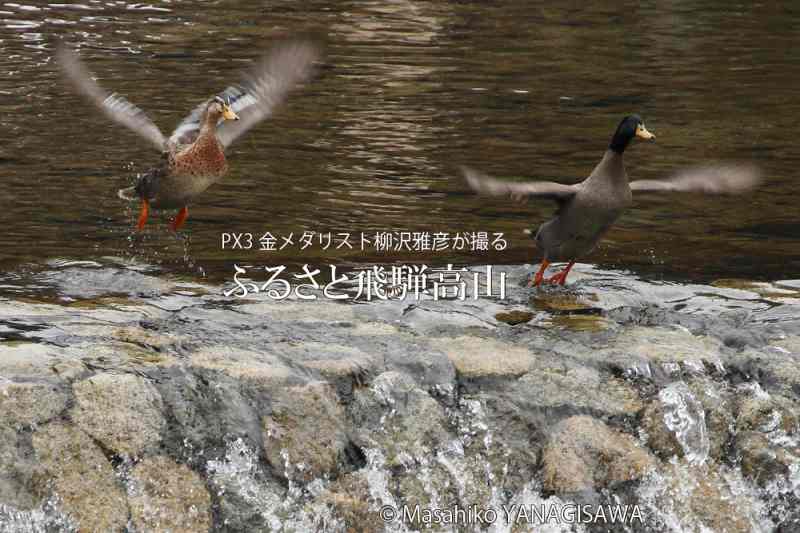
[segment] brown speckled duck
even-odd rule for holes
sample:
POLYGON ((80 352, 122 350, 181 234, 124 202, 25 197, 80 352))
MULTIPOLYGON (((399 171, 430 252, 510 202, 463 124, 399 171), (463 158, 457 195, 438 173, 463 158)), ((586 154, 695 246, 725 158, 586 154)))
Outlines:
POLYGON ((57 55, 59 64, 69 80, 112 120, 131 129, 159 149, 163 155, 161 164, 140 176, 136 185, 119 191, 120 198, 131 201, 141 200, 141 208, 137 229, 142 230, 148 217, 150 207, 158 209, 180 209, 171 226, 176 232, 188 217, 188 206, 194 198, 223 177, 228 169, 224 151, 231 143, 257 123, 270 115, 295 85, 309 77, 313 63, 318 57, 317 48, 310 43, 302 41, 289 41, 276 45, 263 59, 244 82, 230 87, 196 107, 178 126, 168 140, 143 111, 115 93, 109 94, 99 86, 74 52, 64 46, 59 47, 57 55))
POLYGON ((734 194, 746 192, 756 186, 760 180, 760 172, 754 166, 726 164, 705 166, 682 172, 666 180, 641 180, 629 182, 623 162, 623 153, 633 139, 655 140, 655 136, 649 132, 638 115, 630 115, 620 122, 602 159, 584 181, 574 185, 540 181, 521 183, 496 180, 474 170, 463 167, 462 172, 469 185, 477 192, 496 196, 504 195, 519 199, 530 196, 551 199, 559 204, 554 218, 542 224, 535 235, 536 247, 544 253, 539 269, 532 281, 532 286, 539 286, 543 281, 563 285, 575 261, 592 252, 605 233, 632 203, 632 192, 682 192, 716 194, 734 194), (544 274, 550 263, 557 261, 569 262, 563 270, 545 281, 544 274))

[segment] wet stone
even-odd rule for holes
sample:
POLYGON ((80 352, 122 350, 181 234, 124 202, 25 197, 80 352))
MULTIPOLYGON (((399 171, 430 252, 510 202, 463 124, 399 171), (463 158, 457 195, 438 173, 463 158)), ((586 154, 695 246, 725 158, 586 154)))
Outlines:
POLYGON ((643 507, 642 514, 648 517, 654 531, 704 531, 742 533, 766 530, 760 525, 758 503, 751 500, 733 473, 705 465, 689 465, 680 461, 666 462, 660 470, 652 472, 642 482, 636 492, 643 507))
POLYGON ((639 446, 634 438, 629 435, 617 432, 602 422, 587 416, 574 416, 563 421, 552 429, 552 433, 543 452, 543 480, 545 489, 559 494, 585 492, 610 487, 623 482, 640 479, 656 466, 656 461, 648 452, 639 446))
POLYGON ((209 531, 211 527, 211 500, 203 479, 185 465, 178 464, 166 457, 158 456, 144 459, 134 467, 130 475, 128 496, 133 524, 138 531, 169 531, 175 533, 192 533, 209 531))
POLYGON ((705 421, 709 442, 709 456, 718 461, 724 461, 734 430, 735 424, 733 395, 726 383, 720 380, 702 376, 691 378, 687 383, 694 396, 701 404, 705 414, 705 421))
POLYGON ((534 318, 534 313, 516 310, 497 314, 496 314, 494 318, 500 322, 503 322, 512 326, 522 324, 528 322, 534 318))
POLYGON ((744 476, 763 487, 775 482, 779 483, 789 478, 800 463, 800 449, 797 445, 787 446, 772 442, 763 434, 752 431, 745 431, 737 434, 735 442, 735 449, 741 458, 741 468, 744 476))
POLYGON ((643 405, 636 391, 623 381, 600 373, 595 369, 584 367, 577 367, 569 369, 538 368, 523 376, 511 386, 512 395, 527 405, 547 409, 560 409, 575 414, 581 413, 604 414, 611 416, 633 416, 641 410, 643 405))
POLYGON ((48 382, 0 382, 0 423, 14 427, 30 427, 47 421, 57 416, 66 408, 68 397, 67 392, 58 386, 48 382))
POLYGON ((329 385, 317 382, 300 387, 292 387, 285 390, 274 401, 271 414, 263 418, 263 439, 267 458, 275 473, 290 480, 305 482, 337 472, 344 461, 348 440, 343 409, 329 385), (309 425, 308 420, 315 420, 309 425))
POLYGON ((369 483, 362 473, 353 473, 342 476, 329 486, 326 492, 318 498, 332 508, 334 515, 344 523, 349 525, 348 531, 352 530, 355 533, 366 533, 376 531, 381 531, 385 528, 385 524, 380 518, 378 511, 380 503, 375 501, 370 489, 369 483))
POLYGON ((80 532, 106 531, 123 533, 128 520, 128 509, 124 491, 120 485, 112 467, 101 450, 89 436, 76 427, 57 422, 39 428, 33 435, 33 446, 37 457, 49 475, 49 479, 40 479, 42 493, 51 487, 65 512, 78 523, 80 532))
POLYGON ((565 328, 577 332, 598 332, 615 327, 613 323, 602 316, 594 314, 558 314, 548 318, 546 322, 555 327, 565 328))
POLYGON ((102 373, 74 384, 73 388, 76 399, 76 406, 69 412, 74 423, 115 453, 133 457, 139 456, 144 450, 159 443, 165 422, 162 412, 163 404, 158 391, 148 382, 136 375, 102 373))
POLYGON ((650 377, 654 375, 669 376, 678 376, 686 373, 703 374, 708 366, 722 369, 723 345, 719 340, 709 337, 695 335, 683 328, 670 328, 634 326, 618 333, 609 347, 594 351, 592 355, 599 363, 613 370, 618 369, 633 375, 650 377))
POLYGON ((192 366, 202 369, 222 372, 232 378, 244 381, 260 387, 267 388, 294 383, 304 380, 300 375, 275 354, 266 352, 219 345, 202 348, 191 355, 191 362, 192 366))
POLYGON ((684 458, 691 464, 702 464, 707 460, 710 446, 705 413, 702 403, 697 400, 692 392, 684 382, 679 381, 670 384, 660 390, 656 401, 650 403, 643 414, 642 421, 643 428, 648 437, 648 445, 665 460, 674 456, 684 458))
POLYGON ((598 299, 597 295, 589 294, 585 295, 583 294, 559 293, 538 293, 530 299, 534 308, 545 311, 556 313, 600 314, 600 309, 594 305, 598 299))
MULTIPOLYGON (((47 478, 42 464, 33 453, 29 437, 10 426, 0 424, 0 505, 12 506, 18 510, 34 510, 46 496, 41 485, 35 481, 47 478)), ((0 519, 0 531, 4 523, 0 519)))
POLYGON ((800 430, 800 420, 798 416, 797 402, 774 394, 768 395, 762 392, 749 395, 741 395, 737 404, 737 416, 736 425, 737 431, 758 431, 762 433, 780 432, 787 435, 793 435, 800 430))
POLYGON ((282 346, 276 349, 287 359, 298 363, 310 370, 318 373, 324 378, 336 384, 343 393, 350 393, 353 387, 364 384, 383 370, 383 359, 376 354, 367 353, 356 347, 316 342, 303 342, 295 344, 282 346))
POLYGON ((382 374, 375 379, 369 387, 355 391, 353 400, 348 407, 348 413, 353 425, 353 439, 360 449, 380 449, 386 457, 386 464, 393 466, 414 462, 420 457, 427 457, 438 443, 450 441, 452 437, 447 430, 447 418, 442 406, 425 391, 419 388, 411 377, 405 374, 390 371, 382 374))
POLYGON ((516 376, 524 374, 532 368, 536 359, 536 355, 524 348, 512 345, 495 339, 467 336, 462 336, 454 338, 439 338, 431 341, 432 345, 445 353, 455 367, 458 374, 462 379, 471 379, 488 378, 504 376, 516 376))
POLYGON ((139 327, 126 326, 115 330, 112 334, 113 337, 122 342, 128 343, 140 346, 148 349, 162 351, 185 341, 186 340, 176 335, 153 332, 139 327))

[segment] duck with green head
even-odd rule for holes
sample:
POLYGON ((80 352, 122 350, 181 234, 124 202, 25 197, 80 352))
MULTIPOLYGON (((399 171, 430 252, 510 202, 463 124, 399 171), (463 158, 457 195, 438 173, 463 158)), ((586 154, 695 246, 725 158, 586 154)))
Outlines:
POLYGON ((558 202, 558 209, 552 219, 541 224, 535 235, 536 247, 543 253, 540 267, 530 284, 537 286, 545 281, 563 285, 575 262, 592 252, 606 232, 632 203, 632 192, 686 192, 716 194, 734 194, 746 192, 756 186, 761 178, 758 171, 754 166, 729 164, 705 166, 682 172, 666 180, 641 180, 629 182, 623 162, 623 154, 634 139, 653 141, 656 136, 649 132, 639 115, 629 115, 620 122, 602 158, 588 177, 579 183, 572 185, 540 181, 522 183, 497 180, 469 168, 462 167, 462 172, 467 182, 476 192, 497 196, 509 196, 514 198, 537 197, 550 199, 558 202), (546 280, 543 275, 551 262, 568 262, 561 272, 546 280))
POLYGON ((316 47, 304 41, 288 41, 275 46, 262 60, 244 82, 230 87, 196 107, 178 126, 168 140, 143 111, 115 93, 109 94, 99 86, 74 52, 62 45, 58 51, 59 64, 69 80, 111 119, 137 133, 162 152, 161 163, 139 177, 135 186, 121 189, 118 194, 122 199, 142 202, 137 226, 138 231, 144 228, 151 207, 157 209, 180 209, 170 226, 176 232, 188 217, 188 206, 196 197, 222 178, 229 171, 224 151, 236 139, 257 123, 270 115, 294 86, 308 78, 318 54, 316 47))

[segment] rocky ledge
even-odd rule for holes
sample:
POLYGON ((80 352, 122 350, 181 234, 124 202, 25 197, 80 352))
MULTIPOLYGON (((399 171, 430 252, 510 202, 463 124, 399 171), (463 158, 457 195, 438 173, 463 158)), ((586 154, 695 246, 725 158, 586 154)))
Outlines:
POLYGON ((0 300, 0 531, 416 531, 431 525, 431 531, 784 531, 800 531, 800 282, 763 283, 723 280, 708 286, 642 281, 628 274, 578 265, 573 286, 530 290, 521 286, 530 267, 507 267, 508 299, 391 301, 356 304, 224 298, 221 288, 181 282, 120 266, 94 265, 61 267, 45 274, 61 301, 47 303, 21 298, 0 300), (447 511, 472 511, 470 525, 447 523, 447 511), (614 506, 631 511, 624 525, 609 522, 614 506))

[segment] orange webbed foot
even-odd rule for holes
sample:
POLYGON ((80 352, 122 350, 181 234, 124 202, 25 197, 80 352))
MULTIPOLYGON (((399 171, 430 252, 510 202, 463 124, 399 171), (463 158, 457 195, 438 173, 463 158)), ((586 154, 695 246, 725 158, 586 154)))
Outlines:
POLYGON ((575 263, 575 261, 570 261, 566 267, 560 272, 556 274, 550 278, 545 281, 551 284, 565 285, 566 280, 569 273, 571 269, 575 263))
POLYGON ((140 213, 139 218, 137 224, 137 231, 142 231, 145 225, 148 218, 149 212, 149 203, 147 199, 142 200, 140 213))
POLYGON ((540 267, 538 271, 535 275, 533 281, 528 284, 529 287, 538 287, 543 282, 544 278, 544 274, 546 270, 550 263, 546 260, 542 260, 540 267))
POLYGON ((185 221, 188 217, 188 208, 184 206, 178 213, 173 221, 170 226, 173 231, 178 231, 183 225, 185 221))

